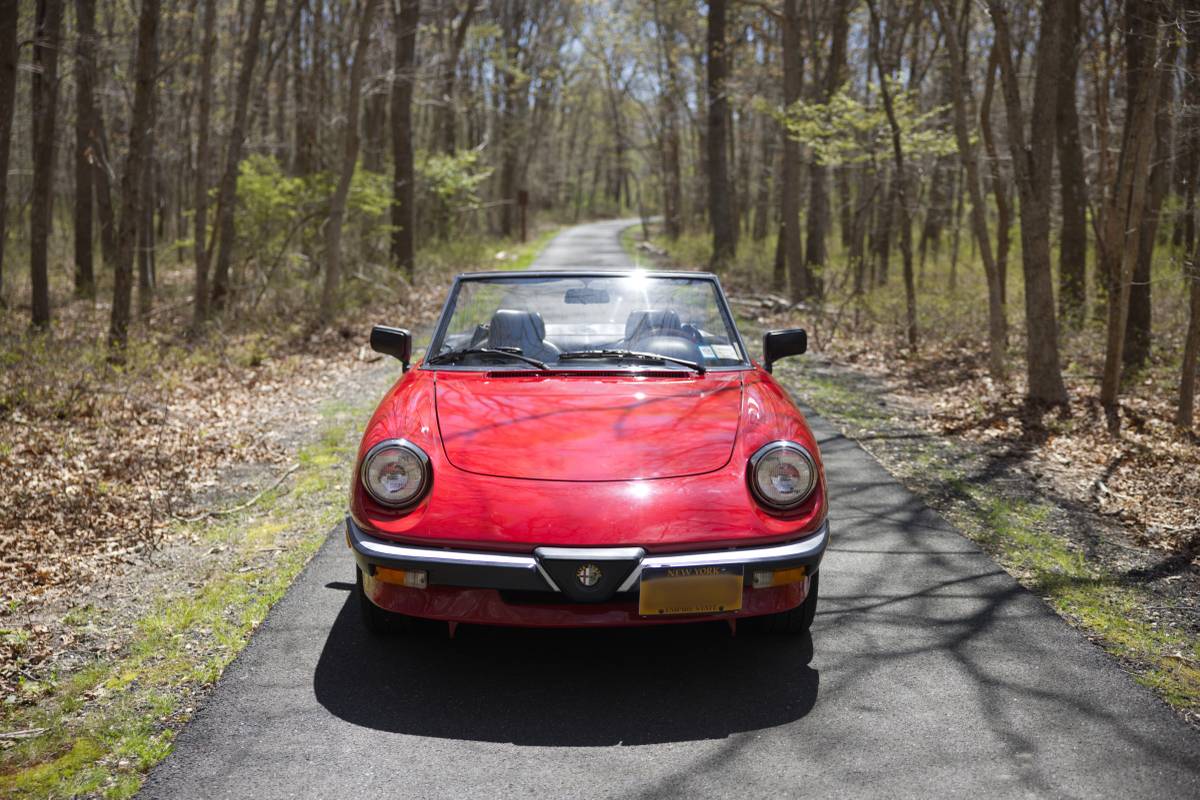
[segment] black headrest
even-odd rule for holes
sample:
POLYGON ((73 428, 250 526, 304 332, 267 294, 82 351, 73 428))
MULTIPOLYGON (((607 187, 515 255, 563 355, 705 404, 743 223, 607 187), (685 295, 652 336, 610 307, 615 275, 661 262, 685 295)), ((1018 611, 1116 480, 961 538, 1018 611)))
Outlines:
POLYGON ((507 309, 499 309, 493 315, 489 328, 489 342, 492 347, 525 347, 535 343, 542 343, 546 329, 540 313, 507 309))
POLYGON ((646 309, 631 311, 627 319, 625 327, 625 340, 629 341, 653 333, 664 331, 676 331, 681 329, 681 321, 677 313, 671 309, 646 309))

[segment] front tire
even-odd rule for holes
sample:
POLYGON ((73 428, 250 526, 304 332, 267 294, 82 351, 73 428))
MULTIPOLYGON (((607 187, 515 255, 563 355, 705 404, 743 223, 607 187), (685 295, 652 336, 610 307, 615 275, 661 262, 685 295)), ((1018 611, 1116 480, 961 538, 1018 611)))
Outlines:
POLYGON ((753 627, 764 633, 797 635, 808 632, 814 619, 819 596, 819 572, 813 574, 810 579, 808 594, 800 605, 787 611, 753 618, 746 621, 754 623, 753 627))

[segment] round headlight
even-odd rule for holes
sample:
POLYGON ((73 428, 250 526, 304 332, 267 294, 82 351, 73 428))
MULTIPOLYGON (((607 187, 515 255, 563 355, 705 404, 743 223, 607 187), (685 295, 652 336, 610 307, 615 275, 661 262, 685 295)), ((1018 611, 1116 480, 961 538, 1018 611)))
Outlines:
POLYGON ((817 473, 814 461, 808 451, 800 445, 791 442, 781 441, 768 444, 756 451, 750 460, 750 485, 758 500, 765 505, 777 509, 786 509, 801 504, 811 493, 817 484, 817 473))
POLYGON ((373 498, 382 505, 394 508, 410 505, 420 498, 430 483, 429 458, 418 446, 404 440, 387 440, 372 447, 363 460, 361 471, 362 484, 373 498))

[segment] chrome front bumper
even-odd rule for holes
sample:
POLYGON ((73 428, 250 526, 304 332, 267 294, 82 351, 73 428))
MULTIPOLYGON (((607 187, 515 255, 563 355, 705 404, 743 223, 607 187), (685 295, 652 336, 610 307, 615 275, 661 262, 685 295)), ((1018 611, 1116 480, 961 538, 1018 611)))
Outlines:
MULTIPOLYGON (((749 569, 770 570, 805 565, 811 573, 818 567, 828 544, 829 529, 827 520, 814 532, 799 540, 776 545, 648 556, 642 548, 576 548, 546 547, 536 548, 533 556, 409 546, 385 541, 368 535, 348 516, 346 522, 347 538, 360 568, 371 574, 375 566, 427 571, 429 585, 454 586, 503 590, 563 593, 544 566, 545 562, 621 562, 630 571, 615 589, 616 594, 636 589, 643 570, 668 567, 742 566, 749 569)), ((574 599, 575 591, 568 591, 564 600, 574 599)))

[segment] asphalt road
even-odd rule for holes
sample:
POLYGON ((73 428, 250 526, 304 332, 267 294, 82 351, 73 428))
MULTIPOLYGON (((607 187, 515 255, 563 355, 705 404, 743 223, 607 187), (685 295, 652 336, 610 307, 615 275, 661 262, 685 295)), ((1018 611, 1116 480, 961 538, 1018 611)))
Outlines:
POLYGON ((532 269, 566 269, 586 267, 624 269, 634 266, 618 241, 622 231, 638 223, 638 219, 620 219, 574 226, 563 231, 550 242, 532 265, 532 269))
MULTIPOLYGON (((715 797, 1121 797, 1188 798, 1200 796, 1200 736, 893 479, 857 445, 810 415, 828 468, 834 539, 823 566, 822 596, 811 638, 731 636, 726 625, 607 631, 537 631, 461 628, 455 640, 437 636, 371 641, 360 628, 352 596, 353 563, 337 528, 177 739, 175 751, 152 773, 141 794, 146 798, 715 797)), ((571 229, 546 252, 555 266, 619 259, 614 223, 571 229)))

